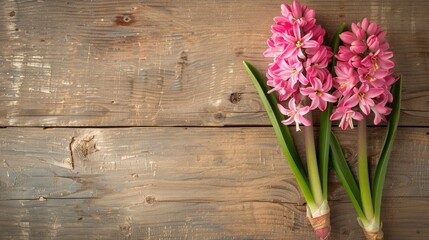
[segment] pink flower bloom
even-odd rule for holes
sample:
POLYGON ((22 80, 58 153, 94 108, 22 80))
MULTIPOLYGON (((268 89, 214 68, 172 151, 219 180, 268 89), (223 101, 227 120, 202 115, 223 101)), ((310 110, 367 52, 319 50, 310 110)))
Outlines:
POLYGON ((389 59, 393 57, 393 52, 385 52, 381 50, 377 50, 376 52, 370 52, 361 62, 364 67, 373 69, 371 71, 375 71, 381 68, 384 69, 390 69, 394 67, 394 62, 389 59))
POLYGON ((302 27, 309 23, 315 22, 315 11, 311 9, 308 9, 307 6, 303 5, 301 6, 297 1, 293 1, 292 6, 287 5, 283 4, 281 5, 282 15, 288 18, 289 22, 293 24, 296 22, 301 27, 302 27))
POLYGON ((350 49, 352 53, 359 54, 365 52, 365 51, 367 47, 365 43, 364 44, 365 35, 365 31, 357 25, 353 23, 352 26, 352 32, 344 32, 340 34, 340 39, 345 43, 350 45, 350 49))
POLYGON ((306 35, 302 37, 301 29, 300 28, 298 24, 294 24, 293 29, 293 35, 285 35, 284 37, 288 45, 285 50, 284 58, 294 57, 296 58, 298 57, 304 60, 306 59, 306 57, 303 53, 302 49, 309 48, 315 48, 319 46, 318 42, 314 40, 310 40, 312 37, 312 32, 307 33, 306 35))
POLYGON ((279 59, 278 63, 279 67, 278 76, 283 79, 289 79, 291 80, 293 85, 295 85, 298 81, 303 84, 307 84, 308 82, 307 78, 303 75, 303 71, 304 69, 302 65, 302 62, 298 61, 293 58, 289 58, 291 59, 279 59))
POLYGON ((336 102, 337 98, 328 93, 332 86, 332 79, 330 75, 323 84, 323 86, 321 80, 315 77, 310 79, 310 82, 312 86, 307 88, 301 88, 300 92, 301 92, 302 95, 307 96, 312 100, 310 107, 311 110, 318 108, 322 111, 324 111, 325 110, 327 106, 327 102, 336 102))
POLYGON ((358 72, 360 81, 363 83, 368 83, 375 87, 381 87, 386 84, 385 83, 384 78, 391 74, 391 71, 384 69, 379 69, 375 71, 372 71, 374 70, 362 67, 358 68, 358 72))
POLYGON ((365 52, 367 48, 366 44, 364 42, 360 41, 353 41, 350 48, 351 52, 355 53, 356 54, 360 54, 365 52))
MULTIPOLYGON (((308 24, 303 28, 304 32, 313 32, 312 40, 316 40, 319 44, 320 45, 322 45, 324 40, 324 37, 326 33, 325 29, 320 26, 322 25, 314 24, 308 24)), ((315 18, 314 21, 315 23, 315 18)))
POLYGON ((267 40, 268 48, 264 53, 264 57, 273 57, 274 61, 268 66, 267 79, 267 85, 273 88, 268 93, 276 92, 279 102, 288 102, 289 110, 279 106, 280 110, 288 117, 283 123, 287 125, 295 122, 299 131, 299 124, 311 125, 310 121, 303 117, 309 110, 318 108, 322 110, 326 108, 327 102, 332 102, 337 99, 329 93, 332 86, 332 77, 327 68, 333 54, 330 47, 323 45, 324 37, 326 32, 320 25, 316 24, 315 11, 304 5, 299 4, 296 0, 290 5, 281 5, 282 15, 274 18, 275 24, 271 26, 272 36, 267 40), (312 99, 307 101, 307 98, 312 99))
POLYGON ((299 105, 298 107, 296 104, 295 99, 292 98, 289 102, 288 107, 289 105, 289 109, 284 108, 282 105, 278 104, 279 109, 281 113, 289 117, 289 118, 281 122, 286 125, 291 125, 294 121, 296 125, 296 131, 300 131, 299 123, 300 124, 302 124, 306 126, 310 126, 311 122, 307 119, 303 117, 306 114, 310 111, 310 107, 308 106, 303 107, 299 105))
POLYGON ((374 35, 370 35, 372 36, 368 37, 367 42, 368 48, 371 50, 375 50, 379 48, 379 39, 374 35))
POLYGON ((392 109, 385 106, 386 102, 381 102, 381 103, 374 105, 376 106, 371 107, 372 113, 373 111, 375 115, 374 120, 374 124, 377 125, 381 122, 381 121, 386 122, 386 120, 385 116, 386 116, 390 114, 392 109))
POLYGON ((358 81, 358 77, 357 73, 354 69, 354 68, 348 65, 341 62, 337 62, 339 63, 335 66, 335 71, 337 75, 337 76, 334 80, 334 85, 343 96, 348 97, 350 94, 350 92, 357 83, 358 81))
POLYGON ((391 109, 385 106, 387 102, 393 102, 393 97, 389 90, 393 84, 398 78, 391 76, 394 63, 391 59, 394 53, 388 51, 389 45, 385 40, 386 33, 382 31, 378 25, 365 18, 361 22, 352 24, 352 31, 341 33, 340 37, 344 45, 339 47, 339 53, 335 56, 338 60, 335 70, 337 76, 334 80, 333 86, 338 90, 333 94, 339 98, 339 102, 338 107, 331 116, 331 119, 341 119, 340 126, 344 129, 352 124, 351 119, 359 120, 362 115, 356 111, 360 110, 364 115, 368 115, 372 112, 375 114, 374 125, 386 120, 385 116, 390 114, 391 109))
POLYGON ((385 90, 381 88, 372 88, 370 89, 369 85, 365 84, 362 84, 359 89, 355 88, 353 89, 354 95, 353 95, 345 101, 346 105, 354 107, 358 104, 361 110, 365 115, 369 115, 370 111, 370 107, 373 107, 375 104, 373 98, 380 97, 382 93, 383 94, 385 90))
POLYGON ((269 80, 267 81, 267 85, 273 87, 268 93, 277 92, 279 101, 284 101, 293 96, 294 93, 297 92, 298 88, 298 86, 291 86, 289 83, 289 82, 279 79, 272 79, 274 80, 269 80))
POLYGON ((268 49, 264 51, 263 55, 266 57, 276 57, 283 53, 286 46, 286 44, 283 37, 278 33, 274 33, 272 37, 271 38, 267 40, 267 44, 269 47, 268 49))
POLYGON ((338 107, 331 116, 329 120, 337 120, 341 119, 339 125, 344 131, 349 125, 352 130, 354 128, 353 121, 353 119, 360 121, 363 120, 363 116, 360 113, 353 110, 345 106, 341 106, 343 107, 338 107))
POLYGON ((318 77, 322 79, 328 78, 329 72, 327 68, 333 54, 332 53, 328 48, 324 47, 320 47, 318 51, 310 58, 307 59, 305 69, 306 67, 307 76, 310 77, 318 77))

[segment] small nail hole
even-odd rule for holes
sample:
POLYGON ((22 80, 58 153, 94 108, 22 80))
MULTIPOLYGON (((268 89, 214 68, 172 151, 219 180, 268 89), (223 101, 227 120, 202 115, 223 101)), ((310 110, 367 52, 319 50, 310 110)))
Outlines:
POLYGON ((123 22, 127 23, 131 21, 132 20, 131 17, 127 16, 124 16, 123 18, 123 22))

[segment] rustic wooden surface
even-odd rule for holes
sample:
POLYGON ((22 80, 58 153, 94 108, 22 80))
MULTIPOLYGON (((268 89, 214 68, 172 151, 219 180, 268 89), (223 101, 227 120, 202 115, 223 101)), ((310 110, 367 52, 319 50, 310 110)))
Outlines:
MULTIPOLYGON (((315 239, 306 219, 304 202, 280 150, 258 95, 243 70, 241 61, 248 60, 264 71, 269 60, 262 57, 272 18, 280 14, 280 1, 54 1, 14 1, 0 0, 0 139, 0 239, 315 239)), ((424 0, 408 1, 391 0, 387 1, 359 1, 304 1, 312 8, 316 9, 318 21, 326 27, 329 37, 341 22, 359 21, 366 16, 377 22, 387 31, 397 66, 396 71, 403 74, 404 84, 400 126, 391 159, 384 192, 383 216, 386 239, 429 239, 429 84, 427 79, 429 70, 429 2, 424 0)), ((333 239, 363 239, 350 202, 335 175, 331 173, 330 196, 332 209, 333 239)), ((369 155, 373 167, 383 140, 384 127, 371 127, 369 155)), ((356 166, 355 132, 339 133, 350 164, 356 166)), ((303 149, 302 137, 294 132, 301 154, 303 149)))

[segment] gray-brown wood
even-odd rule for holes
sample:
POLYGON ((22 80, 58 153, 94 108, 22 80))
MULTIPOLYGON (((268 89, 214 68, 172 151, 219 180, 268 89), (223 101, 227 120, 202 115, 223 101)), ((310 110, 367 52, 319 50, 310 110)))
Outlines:
MULTIPOLYGON (((132 1, 10 1, 2 0, 0 10, 0 126, 148 126, 173 125, 178 126, 269 125, 269 121, 253 86, 243 70, 242 61, 247 59, 264 72, 269 59, 262 58, 273 17, 280 14, 280 1, 132 1)), ((401 125, 412 126, 427 126, 429 122, 429 88, 427 84, 427 76, 429 63, 428 46, 429 2, 425 0, 407 1, 391 0, 385 1, 308 1, 304 2, 317 11, 318 21, 324 25, 330 37, 340 23, 349 23, 368 17, 377 22, 387 31, 392 49, 395 53, 396 71, 404 75, 404 84, 401 125)))
MULTIPOLYGON (((115 239, 119 238, 148 239, 312 239, 313 235, 305 217, 305 206, 290 170, 279 148, 272 128, 188 128, 159 128, 52 129, 30 128, 10 128, 0 129, 0 183, 0 226, 2 239, 43 239, 47 238, 76 239, 87 237, 93 239, 115 239)), ((428 221, 426 216, 429 205, 427 186, 429 182, 428 165, 429 153, 426 149, 429 142, 429 128, 401 128, 398 132, 384 191, 383 216, 387 239, 421 239, 429 235, 428 221)), ((362 239, 362 233, 355 219, 356 215, 337 179, 331 175, 330 194, 332 205, 333 239, 362 239)), ((337 131, 338 138, 343 142, 348 161, 355 168, 356 156, 355 142, 356 132, 337 131)), ((376 160, 383 138, 384 128, 371 128, 369 134, 369 153, 372 165, 376 160)), ((294 133, 298 148, 303 154, 303 143, 301 133, 294 133)))
MULTIPOLYGON (((0 202, 2 213, 0 217, 0 239, 7 239, 184 239, 315 239, 308 222, 305 218, 305 208, 294 204, 265 202, 238 202, 234 201, 214 202, 183 202, 177 201, 149 203, 143 200, 137 204, 131 205, 123 204, 128 200, 127 196, 120 196, 115 202, 107 203, 100 199, 67 199, 27 200, 0 202)), ((406 199, 386 199, 383 204, 385 214, 383 227, 386 239, 426 239, 429 234, 429 224, 423 220, 427 218, 428 201, 418 198, 408 198, 406 199)), ((363 240, 362 231, 356 221, 356 216, 349 202, 335 202, 331 210, 332 214, 332 239, 363 240)))
MULTIPOLYGON (((273 17, 279 15, 281 1, 264 1, 124 0, 72 1, 60 0, 16 1, 0 0, 0 128, 0 152, 0 239, 315 239, 305 216, 305 202, 279 147, 263 106, 242 66, 242 60, 248 60, 263 72, 270 60, 263 57, 273 17)), ((396 71, 404 76, 400 124, 390 162, 384 191, 383 222, 386 239, 400 240, 429 239, 429 119, 429 53, 429 2, 425 0, 407 1, 392 0, 332 1, 303 1, 316 10, 318 22, 326 28, 329 38, 341 22, 349 23, 368 17, 381 25, 388 33, 391 48, 395 53, 396 71)), ((332 213, 332 239, 364 239, 353 208, 337 177, 331 171, 329 196, 332 213)), ((370 168, 373 172, 383 140, 384 127, 369 127, 370 168)), ((341 132, 336 129, 350 164, 356 173, 356 131, 341 132)), ((301 133, 293 132, 301 156, 304 149, 301 133)))

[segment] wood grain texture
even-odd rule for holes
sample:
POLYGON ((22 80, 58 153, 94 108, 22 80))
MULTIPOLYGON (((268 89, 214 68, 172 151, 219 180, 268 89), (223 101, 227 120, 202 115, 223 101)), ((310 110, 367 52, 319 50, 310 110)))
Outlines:
MULTIPOLYGON (((154 128, 109 128, 97 129, 75 128, 58 129, 24 128, 10 128, 0 129, 0 208, 2 212, 0 219, 1 239, 43 239, 48 238, 75 239, 79 238, 102 239, 312 239, 312 234, 305 218, 305 206, 292 175, 281 153, 272 129, 263 127, 231 128, 201 128, 158 127, 154 128)), ((390 239, 424 239, 429 236, 427 212, 421 210, 429 208, 427 186, 429 182, 428 161, 429 128, 401 128, 398 132, 386 182, 383 207, 386 236, 390 239)), ((331 176, 330 195, 334 230, 332 239, 362 239, 362 234, 355 219, 355 213, 336 178, 331 176)), ((356 133, 337 132, 345 150, 348 159, 355 170, 356 153, 355 144, 356 133)), ((383 128, 371 128, 369 135, 369 155, 373 166, 382 142, 383 128)), ((302 137, 294 132, 301 155, 304 151, 302 137)))
MULTIPOLYGON (((0 239, 180 239, 315 239, 305 216, 305 207, 287 203, 253 202, 212 202, 208 203, 200 202, 163 202, 147 203, 143 201, 134 205, 126 205, 122 203, 128 199, 124 197, 118 199, 114 202, 108 202, 98 199, 49 199, 45 201, 34 200, 0 201, 0 205, 4 214, 0 215, 0 239)), ((386 239, 426 239, 429 234, 429 226, 427 220, 427 212, 421 210, 429 208, 428 201, 417 198, 387 199, 384 203, 384 226, 385 235, 386 239)), ((332 239, 338 239, 359 240, 363 239, 362 231, 358 225, 351 204, 347 202, 335 202, 332 208, 332 239)))
MULTIPOLYGON (((153 0, 149 1, 10 1, 2 0, 0 10, 0 126, 212 126, 235 125, 269 125, 269 121, 254 88, 243 70, 242 60, 249 60, 263 72, 269 60, 262 57, 270 31, 273 17, 280 14, 280 1, 160 1, 153 0)), ((340 23, 358 21, 367 16, 376 21, 387 31, 397 65, 396 72, 404 74, 404 84, 401 125, 412 126, 427 126, 429 122, 429 89, 427 82, 429 59, 428 17, 429 1, 419 0, 410 2, 397 0, 379 1, 362 0, 358 2, 338 0, 334 1, 305 1, 308 5, 317 10, 318 21, 323 24, 331 36, 340 23)))
MULTIPOLYGON (((0 161, 0 239, 297 239, 315 239, 305 216, 305 203, 280 149, 258 95, 244 71, 241 61, 248 60, 263 72, 270 60, 262 58, 273 17, 279 15, 281 1, 229 1, 143 0, 14 1, 0 0, 0 128, 0 161)), ((410 2, 397 0, 327 1, 308 0, 304 2, 316 10, 318 22, 325 26, 329 38, 341 22, 350 23, 367 17, 379 23, 388 33, 388 38, 395 53, 396 71, 404 76, 404 85, 400 126, 395 142, 384 190, 383 217, 386 239, 429 239, 429 87, 427 79, 429 67, 429 2, 424 0, 410 2)), ((331 202, 333 232, 332 239, 363 240, 354 210, 336 176, 331 171, 329 198, 331 202)), ((384 127, 370 127, 369 138, 370 167, 373 172, 385 131, 384 127)), ((337 132, 349 162, 356 172, 356 132, 337 132)), ((304 145, 300 133, 293 133, 302 156, 304 145)))

